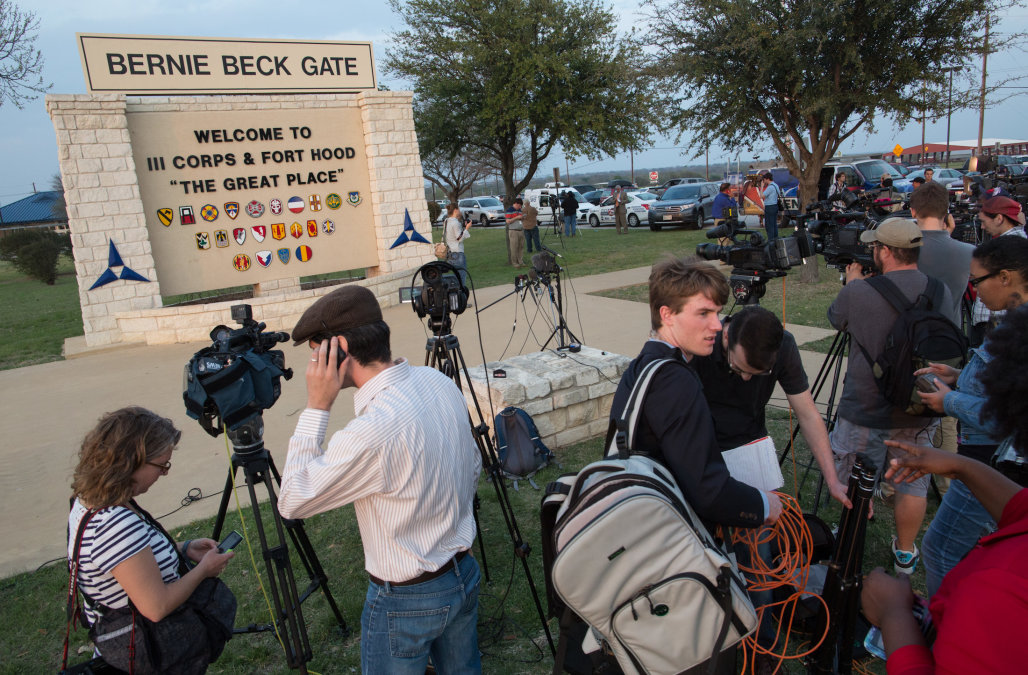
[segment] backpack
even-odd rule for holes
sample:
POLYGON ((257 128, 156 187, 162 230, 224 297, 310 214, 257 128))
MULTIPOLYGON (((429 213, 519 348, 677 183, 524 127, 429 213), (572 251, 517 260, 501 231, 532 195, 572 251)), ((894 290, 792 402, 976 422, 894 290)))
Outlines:
POLYGON ((943 302, 944 285, 938 280, 929 276, 926 289, 913 303, 909 302, 895 284, 885 276, 877 276, 866 279, 872 288, 882 295, 897 312, 898 316, 888 335, 882 352, 874 359, 854 340, 868 362, 880 393, 893 405, 910 415, 929 417, 946 416, 932 410, 923 404, 917 393, 914 372, 933 363, 944 363, 959 369, 964 365, 968 346, 966 338, 957 326, 937 309, 943 302))
POLYGON ((541 440, 537 427, 529 414, 521 408, 508 406, 495 416, 495 432, 501 471, 503 476, 513 480, 514 489, 518 490, 518 479, 527 479, 534 489, 539 489, 532 477, 554 458, 554 454, 541 440))
POLYGON ((560 642, 554 673, 564 666, 575 615, 590 626, 585 640, 602 643, 625 673, 679 673, 693 669, 713 673, 722 654, 756 629, 757 618, 738 569, 719 547, 684 498, 674 478, 666 468, 652 458, 631 453, 642 402, 655 371, 672 361, 665 358, 646 365, 616 423, 617 433, 607 447, 608 456, 550 484, 542 504, 543 558, 550 614, 561 616, 560 642))

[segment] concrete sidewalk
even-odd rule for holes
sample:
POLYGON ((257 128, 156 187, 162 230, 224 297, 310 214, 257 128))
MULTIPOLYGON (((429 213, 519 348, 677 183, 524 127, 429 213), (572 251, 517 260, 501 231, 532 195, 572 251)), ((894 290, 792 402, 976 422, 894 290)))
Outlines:
MULTIPOLYGON (((185 414, 182 396, 182 371, 193 354, 208 343, 163 346, 133 346, 84 355, 73 359, 0 372, 0 404, 4 412, 3 434, 6 448, 0 454, 0 503, 4 516, 0 524, 0 577, 32 569, 44 561, 65 555, 65 534, 71 478, 82 438, 102 413, 128 405, 141 405, 172 418, 183 433, 170 473, 139 500, 156 517, 175 510, 193 487, 210 496, 223 489, 230 462, 224 435, 213 439, 185 414)), ((546 294, 510 295, 513 285, 481 289, 474 298, 477 315, 470 310, 455 318, 452 333, 458 337, 468 366, 539 350, 551 334, 553 310, 546 294)), ((597 291, 647 282, 649 267, 645 267, 573 279, 564 283, 564 314, 571 329, 582 344, 634 357, 649 334, 649 312, 646 304, 589 295, 597 291)), ((284 383, 280 400, 264 414, 266 444, 279 467, 284 465, 287 442, 305 402, 304 370, 308 361, 308 348, 283 345, 287 364, 297 370, 292 380, 284 383)), ((384 316, 392 331, 393 354, 423 364, 428 330, 407 304, 384 310, 384 316)), ((193 503, 161 521, 170 529, 217 512, 218 497, 193 503)), ((352 416, 352 389, 343 391, 335 406, 329 433, 343 426, 352 416)), ((801 344, 834 332, 788 325, 801 344)), ((804 363, 812 380, 823 359, 823 355, 804 353, 804 363)), ((292 326, 268 326, 268 330, 292 330, 292 326)))

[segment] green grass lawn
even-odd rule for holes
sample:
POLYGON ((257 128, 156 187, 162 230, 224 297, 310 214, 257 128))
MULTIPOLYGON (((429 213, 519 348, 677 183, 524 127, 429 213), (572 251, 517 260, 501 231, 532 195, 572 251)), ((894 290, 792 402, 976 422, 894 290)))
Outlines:
POLYGON ((51 286, 23 275, 8 262, 0 262, 0 369, 11 369, 60 359, 65 338, 83 334, 77 284, 72 261, 66 256, 60 256, 56 283, 51 286))

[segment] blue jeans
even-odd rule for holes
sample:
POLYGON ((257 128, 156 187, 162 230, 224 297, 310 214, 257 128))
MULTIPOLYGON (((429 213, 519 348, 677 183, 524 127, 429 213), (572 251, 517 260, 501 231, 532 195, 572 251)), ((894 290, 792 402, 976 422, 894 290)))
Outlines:
POLYGON ((452 674, 481 673, 481 662, 477 639, 477 611, 480 577, 479 567, 473 556, 467 555, 458 563, 459 575, 450 562, 450 570, 441 576, 423 583, 410 586, 379 585, 370 581, 361 620, 361 665, 363 674, 402 675, 424 675, 430 655, 437 672, 443 675, 452 674))
POLYGON ((768 241, 778 238, 778 216, 779 208, 778 204, 765 205, 764 222, 768 241))
POLYGON ((953 479, 935 516, 923 537, 921 555, 926 575, 926 584, 929 598, 936 593, 945 575, 963 559, 981 537, 994 531, 996 524, 986 510, 962 481, 953 479))
POLYGON ((467 286, 466 255, 462 252, 449 252, 447 258, 447 262, 456 268, 463 284, 467 286))
POLYGON ((534 242, 534 250, 538 251, 542 250, 539 232, 539 228, 538 226, 531 229, 525 229, 524 232, 527 244, 527 250, 529 253, 533 252, 533 240, 534 242))
POLYGON ((577 233, 576 215, 564 215, 564 236, 572 236, 577 233))

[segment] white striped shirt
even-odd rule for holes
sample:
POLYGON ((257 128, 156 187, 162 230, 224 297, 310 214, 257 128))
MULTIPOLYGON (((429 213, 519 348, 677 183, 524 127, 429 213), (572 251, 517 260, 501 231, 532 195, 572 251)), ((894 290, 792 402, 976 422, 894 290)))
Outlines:
POLYGON ((405 359, 377 374, 357 390, 354 398, 355 418, 332 436, 325 451, 322 447, 330 414, 324 410, 306 409, 299 417, 282 475, 278 506, 284 518, 303 518, 353 502, 365 552, 365 568, 371 575, 394 582, 408 581, 427 571, 436 571, 459 551, 470 548, 476 533, 472 507, 482 460, 471 432, 466 401, 452 380, 436 370, 425 367, 413 367, 405 359))
MULTIPOLYGON (((172 542, 135 512, 123 506, 114 506, 96 513, 86 526, 82 541, 79 559, 79 587, 94 601, 108 608, 119 608, 127 606, 128 597, 111 572, 118 565, 147 547, 152 549, 164 582, 169 583, 178 579, 178 557, 172 542)), ((69 533, 68 550, 69 560, 73 559, 75 539, 81 520, 88 511, 76 498, 69 514, 69 533)), ((92 624, 96 618, 88 603, 83 603, 87 618, 92 624)))

